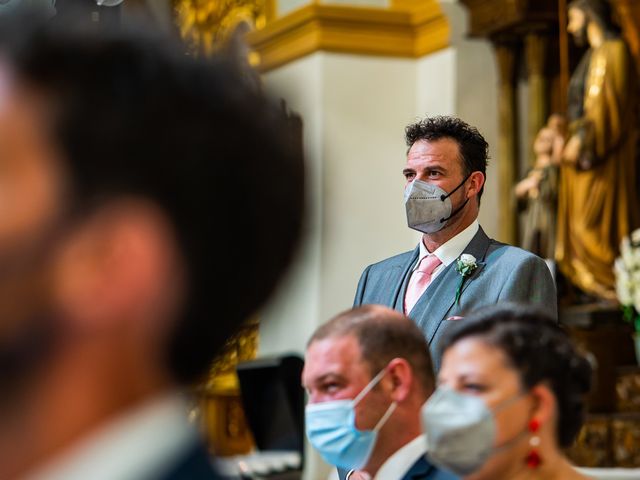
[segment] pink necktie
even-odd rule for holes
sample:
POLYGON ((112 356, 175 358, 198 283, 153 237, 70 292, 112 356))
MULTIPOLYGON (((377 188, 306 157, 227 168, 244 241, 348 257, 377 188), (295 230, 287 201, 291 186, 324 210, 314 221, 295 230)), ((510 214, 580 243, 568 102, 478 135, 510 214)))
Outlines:
POLYGON ((404 310, 405 314, 409 314, 430 283, 434 271, 442 262, 437 256, 430 254, 422 259, 419 264, 417 269, 413 273, 410 279, 405 295, 404 310))

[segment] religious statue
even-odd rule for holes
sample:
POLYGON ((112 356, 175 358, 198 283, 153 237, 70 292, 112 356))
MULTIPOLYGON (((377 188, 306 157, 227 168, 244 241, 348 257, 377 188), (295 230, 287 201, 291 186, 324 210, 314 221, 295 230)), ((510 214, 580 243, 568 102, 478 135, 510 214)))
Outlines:
POLYGON ((572 75, 569 86, 569 138, 563 152, 558 197, 558 219, 555 256, 560 270, 573 286, 589 296, 598 299, 616 300, 613 267, 621 239, 640 225, 637 185, 637 159, 636 150, 638 127, 637 112, 638 108, 637 83, 633 60, 626 45, 612 20, 611 6, 604 0, 574 0, 569 5, 569 19, 568 30, 578 43, 588 41, 589 48, 572 75))
POLYGON ((554 113, 549 119, 547 125, 539 131, 533 144, 533 148, 536 158, 533 168, 528 172, 527 176, 516 185, 515 192, 520 204, 525 208, 522 247, 534 253, 543 258, 553 259, 555 248, 558 170, 565 141, 566 127, 566 122, 563 116, 554 113))

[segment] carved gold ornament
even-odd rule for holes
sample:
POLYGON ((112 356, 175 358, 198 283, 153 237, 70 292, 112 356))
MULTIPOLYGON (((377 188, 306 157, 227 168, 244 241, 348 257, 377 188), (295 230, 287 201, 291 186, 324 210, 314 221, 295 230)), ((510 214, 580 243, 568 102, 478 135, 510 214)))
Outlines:
POLYGON ((192 51, 197 53, 210 54, 225 44, 239 27, 243 30, 261 29, 265 26, 272 7, 272 0, 174 0, 174 6, 176 17, 176 22, 181 36, 189 46, 192 51))

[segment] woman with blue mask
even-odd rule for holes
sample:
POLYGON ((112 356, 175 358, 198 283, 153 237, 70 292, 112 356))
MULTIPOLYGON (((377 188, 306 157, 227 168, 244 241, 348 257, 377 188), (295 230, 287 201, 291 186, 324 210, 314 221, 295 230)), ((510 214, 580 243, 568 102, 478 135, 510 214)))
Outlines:
POLYGON ((590 388, 592 371, 590 364, 578 353, 565 332, 538 310, 511 304, 501 304, 481 311, 463 320, 443 344, 443 359, 438 378, 438 388, 422 409, 422 423, 428 439, 428 456, 433 463, 468 480, 515 480, 519 479, 554 480, 577 480, 586 478, 577 472, 564 455, 561 449, 571 444, 584 419, 585 397, 590 388))

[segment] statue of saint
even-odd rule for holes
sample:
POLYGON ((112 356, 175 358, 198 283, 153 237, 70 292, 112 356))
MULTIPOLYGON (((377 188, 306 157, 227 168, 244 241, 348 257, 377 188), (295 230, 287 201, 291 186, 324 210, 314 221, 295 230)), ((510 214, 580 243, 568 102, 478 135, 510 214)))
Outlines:
POLYGON ((534 253, 543 258, 553 259, 555 248, 558 172, 565 141, 566 129, 566 122, 563 116, 554 113, 549 119, 547 125, 539 131, 533 144, 533 149, 536 156, 535 164, 525 177, 515 186, 515 193, 520 205, 525 208, 523 230, 522 247, 534 253))
POLYGON ((574 0, 569 5, 569 19, 568 30, 578 43, 587 41, 590 46, 572 76, 569 87, 569 138, 563 151, 558 198, 558 218, 555 256, 560 270, 571 283, 589 296, 601 299, 615 300, 613 265, 618 252, 621 239, 640 225, 640 210, 636 185, 638 116, 637 78, 632 57, 611 17, 611 7, 606 0, 574 0))

